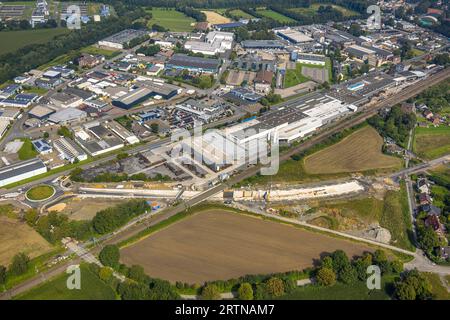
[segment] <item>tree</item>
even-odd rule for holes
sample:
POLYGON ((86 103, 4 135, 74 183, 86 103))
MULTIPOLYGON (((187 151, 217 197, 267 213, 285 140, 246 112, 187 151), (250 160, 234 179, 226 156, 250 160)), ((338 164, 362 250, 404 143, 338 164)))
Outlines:
POLYGON ((220 293, 216 285, 212 284, 208 284, 202 289, 201 298, 204 300, 219 300, 221 296, 220 297, 220 293))
POLYGON ((352 283, 356 281, 358 277, 358 273, 357 273, 355 268, 353 268, 351 264, 349 264, 345 266, 344 267, 339 273, 339 280, 346 284, 348 284, 352 283))
POLYGON ((38 217, 38 213, 36 209, 30 209, 26 211, 24 218, 28 225, 33 226, 34 226, 36 222, 38 217))
POLYGON ((117 155, 116 157, 118 161, 125 159, 129 157, 129 154, 125 152, 122 152, 118 154, 117 155))
POLYGON ((50 135, 49 134, 48 132, 44 132, 43 137, 44 139, 48 139, 50 135))
POLYGON ((361 257, 359 258, 354 261, 354 266, 358 279, 362 281, 366 279, 367 277, 367 269, 371 264, 372 266, 372 256, 370 253, 366 253, 361 257))
POLYGON ((338 274, 339 274, 341 270, 345 269, 343 268, 349 265, 350 263, 349 259, 346 254, 343 250, 336 250, 336 251, 332 253, 331 257, 333 261, 333 269, 337 275, 338 274))
POLYGON ((330 286, 335 284, 336 282, 336 275, 333 269, 327 267, 323 267, 318 270, 316 277, 317 282, 321 285, 324 286, 330 286))
POLYGON ((101 251, 99 255, 99 259, 102 264, 106 266, 108 266, 114 268, 118 266, 120 257, 120 253, 119 248, 115 245, 106 245, 101 251))
POLYGON ((157 123, 153 123, 150 125, 151 131, 152 133, 157 134, 159 131, 159 124, 157 123))
POLYGON ((5 266, 1 265, 0 266, 0 285, 2 285, 6 283, 7 275, 7 270, 5 266))
POLYGON ((415 269, 404 273, 401 278, 394 283, 394 295, 397 299, 404 300, 427 300, 432 298, 432 286, 428 279, 420 273, 415 269))
POLYGON ((150 294, 150 290, 148 286, 145 284, 128 281, 124 281, 118 285, 118 289, 117 290, 119 294, 123 300, 144 300, 148 299, 150 294))
POLYGON ((61 126, 58 130, 58 132, 57 130, 58 135, 68 138, 73 139, 73 133, 65 126, 61 126))
POLYGON ((26 254, 22 253, 19 253, 14 256, 11 264, 9 267, 9 272, 15 275, 21 275, 28 271, 30 258, 26 254))
POLYGON ((101 267, 99 271, 99 278, 104 281, 107 282, 111 277, 113 273, 113 270, 109 267, 101 267))
POLYGON ((278 278, 275 277, 271 277, 265 284, 266 290, 269 295, 273 297, 278 297, 282 296, 285 292, 284 284, 282 280, 278 278))
POLYGON ((129 278, 138 282, 143 282, 147 279, 147 275, 146 275, 144 270, 142 266, 136 265, 132 265, 130 269, 129 268, 128 276, 129 278))
POLYGON ((242 283, 239 288, 238 291, 238 298, 241 300, 253 300, 253 289, 250 283, 242 283))

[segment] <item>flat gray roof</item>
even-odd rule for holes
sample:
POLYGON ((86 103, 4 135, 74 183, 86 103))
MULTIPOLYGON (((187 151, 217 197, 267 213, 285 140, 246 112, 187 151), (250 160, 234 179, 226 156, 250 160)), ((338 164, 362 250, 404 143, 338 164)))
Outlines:
POLYGON ((39 169, 46 168, 45 164, 39 159, 32 159, 10 165, 0 168, 0 181, 8 179, 26 173, 39 169))

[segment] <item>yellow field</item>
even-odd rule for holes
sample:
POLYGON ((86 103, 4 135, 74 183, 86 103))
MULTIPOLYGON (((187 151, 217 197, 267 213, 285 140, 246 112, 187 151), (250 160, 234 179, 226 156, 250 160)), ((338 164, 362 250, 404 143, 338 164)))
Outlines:
POLYGON ((383 154, 382 151, 383 139, 374 128, 367 126, 353 133, 338 143, 317 152, 305 158, 304 163, 305 171, 310 174, 325 174, 351 172, 358 172, 378 169, 399 168, 402 164, 401 159, 383 154))
POLYGON ((8 266, 11 261, 12 257, 18 253, 23 252, 27 254, 32 258, 43 254, 51 250, 51 245, 34 230, 26 224, 15 219, 12 219, 5 216, 0 216, 0 265, 8 266))
POLYGON ((221 15, 216 12, 212 11, 202 11, 207 17, 207 21, 211 24, 218 24, 227 23, 231 22, 231 19, 228 18, 221 15))

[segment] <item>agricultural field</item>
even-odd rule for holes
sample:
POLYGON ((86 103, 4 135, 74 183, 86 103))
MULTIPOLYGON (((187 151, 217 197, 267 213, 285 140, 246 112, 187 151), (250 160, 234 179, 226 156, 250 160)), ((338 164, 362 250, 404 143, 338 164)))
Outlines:
POLYGON ((83 199, 74 197, 58 203, 49 208, 48 207, 48 211, 56 211, 68 215, 69 218, 73 220, 91 220, 95 215, 99 211, 112 207, 116 205, 124 202, 124 200, 112 199, 93 199, 87 198, 83 199))
POLYGON ((200 283, 211 280, 235 278, 247 274, 263 274, 293 270, 301 270, 307 267, 311 267, 316 259, 324 252, 332 252, 338 249, 344 250, 349 256, 358 255, 365 251, 372 251, 369 247, 361 244, 305 230, 288 225, 262 219, 253 216, 235 213, 222 209, 208 209, 197 213, 159 231, 131 245, 124 247, 121 251, 122 262, 128 265, 137 264, 143 266, 147 274, 174 282, 179 281, 191 283, 200 283))
POLYGON ((287 69, 286 72, 284 79, 284 88, 287 88, 292 87, 299 84, 304 83, 310 80, 309 78, 305 76, 302 72, 302 64, 298 63, 297 63, 295 69, 287 69))
POLYGON ((54 37, 58 35, 64 34, 70 31, 69 29, 65 28, 55 28, 53 29, 40 29, 32 30, 10 31, 4 31, 0 32, 0 43, 2 44, 0 47, 0 55, 7 53, 13 52, 18 49, 25 46, 30 44, 45 43, 49 41, 54 37))
POLYGON ((309 8, 294 8, 289 10, 298 13, 312 16, 317 14, 317 12, 320 6, 328 6, 330 5, 335 9, 341 12, 345 17, 356 16, 358 15, 358 13, 352 10, 345 8, 341 6, 327 3, 316 3, 311 5, 309 8))
POLYGON ((369 126, 365 126, 337 143, 313 154, 305 158, 304 163, 305 171, 311 174, 328 174, 348 172, 357 172, 381 169, 391 169, 400 168, 402 164, 401 159, 383 154, 382 152, 383 138, 379 135, 375 129, 369 126))
POLYGON ((68 275, 64 273, 37 287, 19 296, 15 297, 16 300, 116 300, 116 295, 113 289, 102 281, 85 265, 80 265, 81 275, 81 290, 69 290, 66 283, 68 275))
POLYGON ((177 32, 181 32, 185 31, 187 32, 192 31, 196 22, 193 18, 187 16, 180 12, 173 9, 168 9, 168 10, 160 8, 154 8, 151 10, 147 9, 146 11, 152 14, 152 18, 149 22, 148 26, 150 27, 154 24, 157 24, 172 31, 177 32))
POLYGON ((415 129, 413 145, 413 151, 420 157, 427 159, 431 159, 438 158, 445 155, 450 153, 450 126, 441 126, 437 127, 432 127, 426 128, 418 127, 415 129))
POLYGON ((231 19, 222 15, 217 12, 213 11, 209 11, 205 10, 206 11, 200 11, 203 12, 207 17, 207 22, 209 22, 211 24, 219 24, 231 22, 231 19))
POLYGON ((268 9, 257 9, 257 13, 258 13, 266 17, 277 21, 281 23, 286 23, 295 22, 295 20, 289 17, 283 15, 272 10, 268 9))
MULTIPOLYGON (((13 256, 21 252, 28 254, 31 258, 36 257, 50 251, 52 246, 34 230, 25 223, 13 218, 0 214, 0 242, 2 245, 0 248, 0 265, 4 265, 6 266, 10 263, 13 256)), ((0 206, 0 210, 4 210, 4 207, 0 206)))
POLYGON ((231 14, 234 16, 245 19, 251 19, 256 18, 251 15, 247 13, 240 9, 233 9, 235 10, 231 10, 230 13, 231 14))

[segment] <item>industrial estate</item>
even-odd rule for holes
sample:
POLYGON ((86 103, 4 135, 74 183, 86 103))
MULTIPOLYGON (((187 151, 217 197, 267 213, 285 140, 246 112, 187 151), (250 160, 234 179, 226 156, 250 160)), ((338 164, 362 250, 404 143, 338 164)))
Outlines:
POLYGON ((364 1, 360 0, 306 1, 248 1, 161 1, 157 0, 84 2, 41 0, 25 2, 0 2, 0 298, 23 300, 260 300, 283 299, 424 300, 450 300, 450 62, 449 50, 450 8, 446 1, 364 1), (68 288, 66 271, 75 266, 81 273, 81 289, 68 288), (371 265, 380 269, 381 287, 375 289, 366 285, 371 265), (370 15, 368 6, 377 5, 382 15, 379 22, 370 15))

